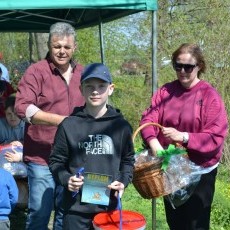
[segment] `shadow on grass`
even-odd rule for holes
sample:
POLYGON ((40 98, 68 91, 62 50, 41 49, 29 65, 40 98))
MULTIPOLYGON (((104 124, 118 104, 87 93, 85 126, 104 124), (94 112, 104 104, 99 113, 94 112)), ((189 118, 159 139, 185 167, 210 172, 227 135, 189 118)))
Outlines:
POLYGON ((22 208, 15 207, 15 208, 11 214, 10 215, 10 230, 25 230, 26 219, 27 211, 26 209, 22 208))
MULTIPOLYGON (((15 208, 12 213, 11 212, 9 219, 10 217, 10 230, 25 230, 27 214, 27 210, 28 209, 24 208, 15 207, 15 208)), ((50 221, 48 227, 49 230, 52 230, 53 224, 53 220, 54 212, 52 212, 51 215, 50 221)))

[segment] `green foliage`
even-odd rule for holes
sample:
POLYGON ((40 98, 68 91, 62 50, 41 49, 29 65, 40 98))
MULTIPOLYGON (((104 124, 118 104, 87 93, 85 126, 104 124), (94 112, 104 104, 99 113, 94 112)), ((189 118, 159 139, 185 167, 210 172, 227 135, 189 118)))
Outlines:
POLYGON ((122 112, 125 117, 130 123, 135 130, 139 125, 139 121, 141 117, 142 112, 150 105, 151 91, 151 86, 145 86, 144 83, 144 77, 132 76, 125 75, 120 77, 121 76, 114 77, 115 90, 111 98, 111 102, 110 103, 114 106, 122 110, 122 112))
POLYGON ((230 184, 220 180, 218 180, 216 184, 216 190, 214 200, 212 207, 211 218, 211 226, 214 226, 210 229, 215 230, 223 229, 226 230, 230 230, 230 184))
POLYGON ((29 60, 29 54, 28 50, 29 40, 29 34, 27 33, 0 33, 0 50, 3 54, 3 59, 5 63, 8 63, 14 61, 25 60, 29 60))
POLYGON ((88 28, 81 30, 77 31, 77 51, 75 55, 74 54, 75 59, 79 61, 80 63, 84 65, 94 62, 100 62, 100 57, 101 59, 100 52, 100 48, 98 28, 96 27, 91 27, 93 28, 88 28))

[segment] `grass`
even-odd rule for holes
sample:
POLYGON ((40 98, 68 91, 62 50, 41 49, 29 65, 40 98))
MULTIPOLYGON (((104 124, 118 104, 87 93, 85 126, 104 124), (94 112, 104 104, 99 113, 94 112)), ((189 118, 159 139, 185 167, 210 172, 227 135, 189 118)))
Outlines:
POLYGON ((168 229, 167 226, 165 218, 163 203, 163 199, 159 198, 155 199, 156 205, 155 207, 154 203, 154 200, 150 199, 143 199, 138 193, 132 184, 131 183, 126 190, 122 199, 122 204, 123 210, 126 210, 135 211, 141 214, 145 217, 147 225, 146 224, 146 229, 149 230, 153 228, 151 227, 156 225, 156 229, 164 230, 168 229), (156 208, 156 222, 153 226, 153 222, 154 219, 152 215, 152 210, 154 214, 154 208, 156 208))

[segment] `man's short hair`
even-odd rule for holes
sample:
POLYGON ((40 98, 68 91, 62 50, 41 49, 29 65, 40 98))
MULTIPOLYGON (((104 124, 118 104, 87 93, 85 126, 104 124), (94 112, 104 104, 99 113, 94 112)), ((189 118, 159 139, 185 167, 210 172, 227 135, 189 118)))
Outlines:
POLYGON ((73 36, 75 40, 76 32, 73 26, 68 23, 62 22, 58 22, 56 23, 52 25, 51 24, 49 35, 49 43, 50 41, 52 36, 56 35, 56 36, 60 37, 69 36, 73 36))
POLYGON ((14 108, 15 104, 16 96, 15 94, 12 94, 8 96, 5 102, 4 110, 5 108, 5 110, 9 108, 10 107, 14 108))

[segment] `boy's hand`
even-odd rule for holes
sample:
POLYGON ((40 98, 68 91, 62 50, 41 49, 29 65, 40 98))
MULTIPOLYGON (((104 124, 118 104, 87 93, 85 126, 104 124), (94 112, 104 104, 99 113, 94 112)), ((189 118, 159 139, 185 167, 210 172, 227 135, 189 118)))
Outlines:
POLYGON ((69 179, 68 184, 68 190, 72 192, 78 192, 79 190, 82 186, 84 182, 83 183, 84 178, 85 177, 81 176, 79 178, 75 176, 71 176, 69 179))
POLYGON ((19 141, 13 141, 9 144, 16 146, 23 146, 23 144, 19 141))
POLYGON ((21 160, 21 155, 17 153, 7 152, 5 154, 5 159, 10 162, 20 162, 21 160))
MULTIPOLYGON (((125 188, 124 184, 118 181, 116 181, 112 182, 109 186, 108 184, 108 188, 113 189, 119 191, 120 198, 121 198, 124 192, 124 188, 125 188)), ((116 195, 117 197, 117 194, 116 195)))
POLYGON ((12 146, 12 152, 9 152, 9 151, 5 153, 5 159, 10 162, 18 162, 22 161, 22 152, 19 152, 14 149, 14 146, 23 146, 21 142, 17 141, 14 141, 10 143, 12 146))

